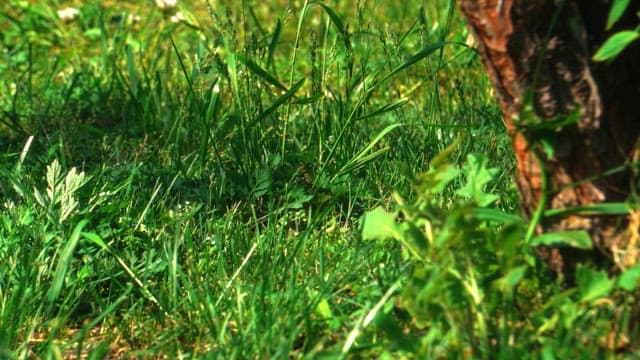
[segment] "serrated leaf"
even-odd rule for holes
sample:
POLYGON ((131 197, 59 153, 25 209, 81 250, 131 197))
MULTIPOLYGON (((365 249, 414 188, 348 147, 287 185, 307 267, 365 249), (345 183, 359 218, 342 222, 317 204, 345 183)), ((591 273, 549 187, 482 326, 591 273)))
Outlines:
POLYGON ((366 213, 363 217, 363 225, 362 235, 364 240, 386 240, 391 238, 396 239, 400 239, 400 230, 399 226, 396 222, 397 215, 394 213, 389 213, 381 207, 378 207, 373 210, 366 213))
POLYGON ((626 270, 618 277, 617 282, 617 286, 627 291, 633 291, 636 287, 640 278, 640 264, 636 264, 636 265, 626 270))
POLYGON ((552 246, 563 245, 586 250, 592 249, 593 244, 589 235, 586 231, 578 230, 572 230, 568 231, 552 232, 537 236, 532 239, 531 245, 535 246, 542 245, 550 245, 552 246))
POLYGON ((593 61, 604 61, 609 60, 614 58, 628 46, 632 42, 640 38, 640 32, 629 30, 621 31, 616 33, 609 38, 605 42, 596 53, 593 57, 593 61))
POLYGON ((487 168, 487 158, 480 154, 469 154, 466 162, 462 168, 462 172, 465 176, 466 182, 463 186, 456 191, 457 195, 470 198, 474 200, 482 207, 486 207, 497 200, 498 196, 484 192, 484 189, 489 182, 493 180, 498 171, 496 168, 487 168))
POLYGON ((303 188, 299 187, 291 190, 287 195, 287 208, 292 209, 299 209, 303 207, 306 202, 310 201, 313 197, 313 195, 306 194, 303 188))
POLYGON ((428 196, 442 193, 447 185, 460 174, 460 170, 456 167, 452 165, 447 164, 445 165, 441 165, 437 168, 433 168, 417 177, 425 196, 428 196))
POLYGON ((585 266, 579 265, 576 271, 576 279, 580 296, 580 301, 585 302, 596 300, 609 295, 614 287, 614 281, 610 279, 605 271, 592 269, 585 266))
POLYGON ((257 199, 270 192, 273 184, 272 175, 270 169, 263 168, 256 172, 255 182, 251 191, 252 198, 257 199))

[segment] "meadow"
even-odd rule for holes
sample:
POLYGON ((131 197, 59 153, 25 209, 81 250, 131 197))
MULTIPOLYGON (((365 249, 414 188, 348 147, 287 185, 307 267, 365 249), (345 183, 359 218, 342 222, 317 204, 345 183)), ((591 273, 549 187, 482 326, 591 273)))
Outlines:
POLYGON ((512 178, 515 168, 510 142, 477 52, 453 0, 407 1, 401 6, 385 0, 329 1, 183 1, 88 1, 6 0, 0 9, 0 358, 18 359, 121 358, 502 358, 611 358, 633 354, 637 347, 633 292, 640 272, 637 267, 614 279, 602 271, 579 266, 576 287, 566 288, 535 256, 534 244, 523 242, 528 224, 521 218, 512 178))

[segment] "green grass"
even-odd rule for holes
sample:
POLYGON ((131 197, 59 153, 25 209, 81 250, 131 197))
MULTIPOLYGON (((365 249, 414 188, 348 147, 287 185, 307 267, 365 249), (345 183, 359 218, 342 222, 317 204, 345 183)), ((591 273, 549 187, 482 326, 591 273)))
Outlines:
POLYGON ((609 306, 599 294, 585 293, 598 279, 607 284, 597 271, 583 268, 583 287, 564 291, 542 271, 530 247, 520 245, 525 225, 517 214, 517 194, 511 182, 514 165, 508 139, 476 52, 464 45, 469 34, 449 1, 407 2, 403 7, 375 0, 350 3, 272 0, 180 5, 186 21, 175 23, 149 2, 86 2, 76 20, 66 23, 57 18, 58 1, 9 1, 0 6, 0 109, 0 163, 0 358, 126 357, 155 358, 364 358, 519 357, 610 356, 619 348, 603 346, 600 340, 628 326, 630 294, 610 297, 621 306, 609 306), (381 233, 381 226, 395 227, 399 216, 412 233, 381 233), (416 239, 438 244, 424 251, 416 239))

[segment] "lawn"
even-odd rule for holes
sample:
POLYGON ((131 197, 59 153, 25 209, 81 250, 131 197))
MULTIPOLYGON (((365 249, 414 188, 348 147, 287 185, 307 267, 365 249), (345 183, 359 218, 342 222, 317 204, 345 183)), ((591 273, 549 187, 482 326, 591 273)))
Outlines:
POLYGON ((608 357, 635 351, 632 294, 640 268, 620 280, 586 267, 577 269, 578 287, 566 289, 537 260, 532 246, 522 243, 527 225, 519 214, 517 193, 512 182, 515 167, 510 142, 475 48, 452 0, 408 1, 401 6, 383 0, 335 1, 183 1, 172 7, 170 1, 6 1, 0 7, 0 346, 0 358, 261 358, 524 358, 608 357))

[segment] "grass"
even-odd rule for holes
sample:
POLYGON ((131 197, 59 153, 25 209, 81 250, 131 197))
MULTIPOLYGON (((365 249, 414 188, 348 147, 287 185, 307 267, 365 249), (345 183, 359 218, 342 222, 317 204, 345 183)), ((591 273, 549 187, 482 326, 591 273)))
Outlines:
POLYGON ((515 357, 612 356, 617 351, 630 351, 628 328, 630 293, 597 293, 596 284, 615 285, 598 271, 584 268, 582 287, 564 291, 540 268, 531 248, 519 245, 525 226, 517 211, 517 195, 510 179, 514 168, 510 144, 476 52, 465 45, 468 34, 451 1, 409 2, 403 7, 376 0, 350 2, 278 1, 185 4, 165 12, 143 1, 63 2, 80 8, 79 17, 66 23, 57 17, 59 2, 10 0, 0 7, 2 50, 0 62, 0 144, 3 150, 0 168, 0 357, 15 358, 308 358, 515 357), (384 224, 393 230, 399 217, 413 233, 385 233, 384 224), (437 243, 437 247, 415 248, 417 239, 437 243), (185 20, 171 22, 179 9, 185 20))

